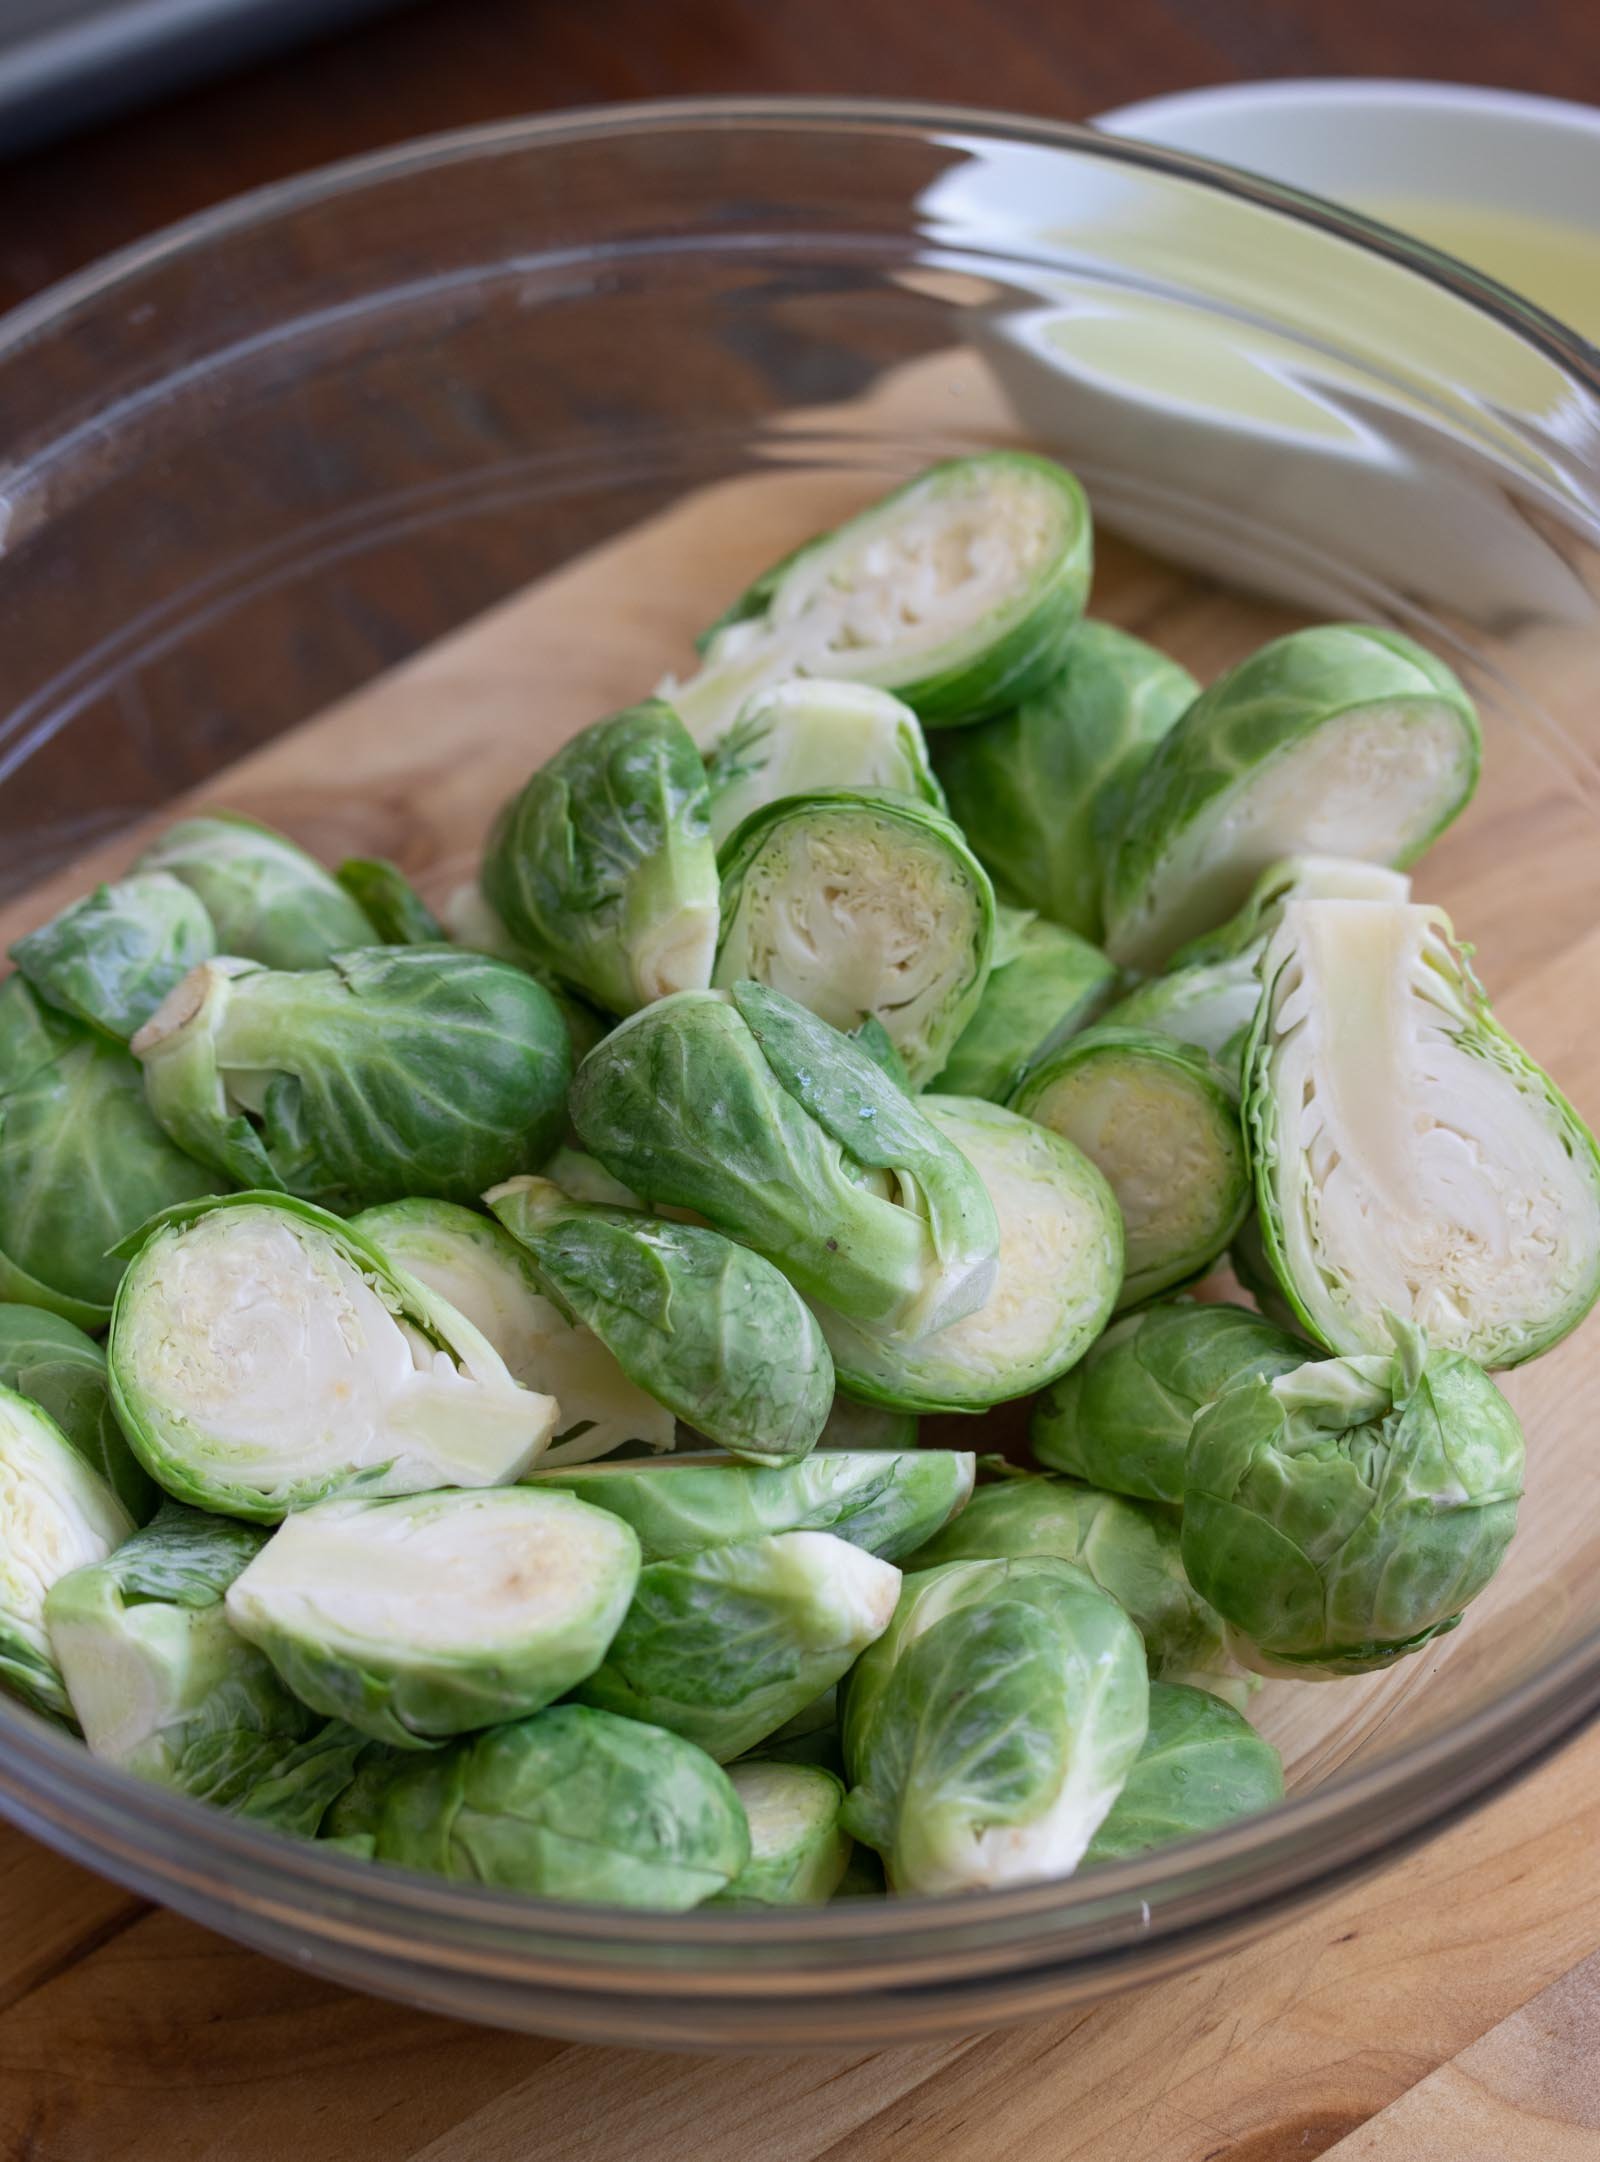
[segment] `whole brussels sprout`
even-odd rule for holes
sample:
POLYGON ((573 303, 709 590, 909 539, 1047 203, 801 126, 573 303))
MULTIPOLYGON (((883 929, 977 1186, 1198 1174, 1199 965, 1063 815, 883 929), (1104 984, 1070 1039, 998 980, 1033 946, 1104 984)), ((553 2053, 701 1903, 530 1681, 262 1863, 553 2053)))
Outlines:
POLYGON ((575 1065, 608 1033, 612 1022, 560 980, 548 961, 514 939, 484 897, 478 884, 472 883, 456 889, 444 906, 445 932, 455 944, 503 962, 532 976, 552 995, 566 1028, 575 1065))
POLYGON ((1201 1274, 1225 1250, 1250 1206, 1250 1181, 1234 1088, 1213 1059, 1167 1036, 1101 1024, 1078 1035, 1027 1073, 1011 1100, 1011 1108, 1076 1144, 1105 1176, 1120 1208, 1126 1232, 1126 1273, 1117 1305, 1130 1307, 1201 1274))
POLYGON ((104 1349, 74 1324, 50 1310, 21 1304, 0 1305, 0 1385, 38 1405, 95 1472, 105 1480, 135 1523, 144 1523, 156 1509, 159 1492, 130 1450, 112 1408, 104 1349))
POLYGON ((698 642, 703 665, 690 681, 662 686, 704 750, 718 744, 754 691, 790 676, 817 676, 871 684, 899 695, 927 725, 965 724, 1015 704, 1053 676, 1087 595, 1093 560, 1088 500, 1071 474, 1047 459, 1019 452, 997 451, 937 464, 832 531, 796 550, 758 578, 698 642))
POLYGON ((1335 1352, 1385 1351, 1391 1313, 1425 1326, 1434 1342, 1490 1367, 1511 1367, 1548 1349, 1578 1324, 1600 1293, 1600 1151, 1570 1103, 1496 1021, 1445 914, 1436 908, 1354 901, 1291 902, 1262 959, 1263 995, 1249 1046, 1246 1110, 1260 1231, 1268 1263, 1306 1329, 1335 1352))
POLYGON ((52 1006, 125 1043, 188 970, 215 953, 212 923, 198 897, 169 873, 145 873, 99 888, 11 946, 10 957, 37 994, 52 1006))
POLYGON ((944 797, 932 774, 922 730, 912 709, 890 694, 866 684, 801 677, 774 684, 752 697, 706 759, 711 833, 719 850, 750 815, 783 797, 808 794, 819 789, 886 790, 913 796, 943 811, 944 797))
POLYGON ((1151 1306, 1117 1321, 1073 1370, 1045 1392, 1034 1411, 1029 1430, 1030 1447, 1042 1463, 1116 1493, 1181 1506, 1190 1429, 1199 1410, 1237 1381, 1295 1371, 1309 1356, 1306 1343, 1240 1306, 1183 1301, 1151 1306))
POLYGON ((496 1216, 527 1253, 540 1285, 562 1313, 595 1335, 630 1379, 719 1446, 761 1463, 783 1462, 809 1453, 822 1430, 833 1394, 833 1365, 817 1323, 793 1286, 771 1263, 710 1229, 574 1201, 550 1180, 524 1177, 492 1189, 486 1197, 496 1216))
POLYGON ((425 945, 441 943, 448 937, 443 925, 396 863, 382 858, 350 858, 341 864, 336 875, 338 885, 355 900, 371 925, 377 940, 384 945, 425 945))
POLYGON ((562 746, 504 808, 491 837, 482 868, 483 892, 513 937, 606 1011, 625 1015, 663 996, 709 983, 718 924, 718 887, 704 767, 677 714, 659 700, 650 700, 593 723, 562 746))
POLYGON ((1003 1103, 1015 1090, 1029 1065, 1040 1060, 1095 1019, 1111 995, 1117 973, 1105 956, 1074 932, 1003 907, 998 912, 992 969, 976 1008, 931 1088, 939 1094, 976 1096, 1003 1103))
POLYGON ((1146 1737, 1148 1688, 1144 1646, 1131 1620, 1085 1573, 1054 1557, 954 1562, 907 1576, 891 1626, 859 1661, 844 1697, 843 1736, 851 1787, 844 1813, 845 1829, 881 1854, 893 1889, 905 1894, 1010 1886, 1070 1874, 1120 1791, 1146 1737))
POLYGON ((107 1350, 113 1402, 135 1454, 167 1493, 205 1508, 266 1523, 339 1491, 381 1495, 506 1484, 528 1468, 551 1436, 557 1411, 554 1399, 519 1387, 482 1334, 352 1227, 309 1205, 271 1194, 247 1193, 169 1211, 143 1234, 118 1294, 107 1350))
POLYGON ((1225 1618, 1235 1655, 1259 1671, 1312 1679, 1366 1672, 1386 1666, 1452 1628, 1498 1568, 1514 1531, 1524 1465, 1523 1436, 1513 1411, 1482 1370, 1454 1351, 1430 1350, 1423 1332, 1396 1322, 1394 1352, 1307 1363, 1293 1372, 1237 1384, 1200 1412, 1190 1433, 1181 1550, 1191 1582, 1225 1618))
POLYGON ((1105 1327, 1123 1279, 1123 1236, 1117 1206, 1109 1186, 1085 1155, 1045 1127, 977 1098, 925 1097, 918 1101, 925 1116, 960 1150, 984 1181, 1000 1226, 999 1270, 994 1288, 983 1305, 933 1334, 911 1339, 891 1327, 856 1323, 819 1304, 818 1313, 841 1383, 856 1397, 900 1410, 976 1412, 1035 1390, 1073 1365, 1105 1327))
POLYGON ((1279 1754, 1237 1711, 1202 1690, 1166 1683, 1152 1683, 1146 1741, 1120 1794, 1085 1852, 1084 1866, 1121 1859, 1188 1838, 1272 1806, 1283 1796, 1283 1770, 1279 1754))
POLYGON ((136 873, 170 872, 200 900, 214 928, 215 950, 277 970, 316 969, 342 951, 374 944, 374 928, 360 904, 314 859, 272 828, 234 813, 220 812, 183 820, 168 829, 136 862, 136 873))
POLYGON ((1102 894, 1106 865, 1136 780, 1159 742, 1200 692, 1195 677, 1156 648, 1107 623, 1080 621, 1065 644, 1056 674, 1013 709, 975 728, 943 734, 936 740, 936 763, 954 814, 1006 901, 1029 909, 1091 941, 1104 937, 1102 894))
POLYGON ((842 1783, 829 1769, 809 1765, 748 1759, 730 1766, 727 1773, 748 1820, 751 1842, 750 1861, 724 1893, 717 1895, 716 1904, 800 1905, 830 1899, 844 1875, 853 1845, 840 1820, 845 1795, 842 1783))
POLYGON ((741 983, 729 995, 688 993, 654 1004, 619 1027, 579 1068, 568 1108, 580 1137, 606 1169, 655 1207, 665 1203, 697 1211, 721 1230, 774 1261, 802 1292, 853 1318, 885 1323, 911 1334, 932 1332, 982 1304, 996 1281, 998 1230, 992 1202, 967 1159, 864 1053, 792 1000, 759 984, 741 983))
POLYGON ((1244 901, 1257 874, 1278 859, 1301 851, 1346 856, 1404 868, 1463 810, 1476 784, 1482 747, 1476 713, 1462 685, 1440 660, 1399 633, 1360 625, 1326 625, 1293 632, 1268 644, 1209 687, 1158 745, 1133 793, 1106 876, 1106 945, 1114 961, 1143 969, 1159 966, 1181 943, 1220 924, 1244 901))
POLYGON ((995 920, 990 880, 956 827, 941 811, 914 797, 833 789, 783 797, 746 819, 721 854, 722 924, 713 982, 725 988, 750 979, 784 992, 842 1031, 876 1018, 902 1061, 910 1087, 919 1087, 941 1068, 977 1007, 988 975, 995 920))
POLYGON ((559 1137, 571 1067, 567 1036, 551 998, 536 982, 507 965, 469 953, 420 946, 340 953, 330 968, 286 974, 227 959, 203 964, 183 981, 133 1039, 151 1110, 177 1145, 240 1185, 287 1192, 344 1212, 416 1195, 462 1201, 548 1151, 559 1137))

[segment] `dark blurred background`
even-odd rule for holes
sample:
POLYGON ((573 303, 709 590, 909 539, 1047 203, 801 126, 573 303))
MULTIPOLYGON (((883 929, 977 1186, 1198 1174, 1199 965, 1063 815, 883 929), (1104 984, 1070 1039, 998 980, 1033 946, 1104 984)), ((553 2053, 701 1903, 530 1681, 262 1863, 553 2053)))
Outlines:
POLYGON ((1110 0, 629 0, 148 0, 0 0, 0 213, 0 307, 10 305, 107 251, 248 187, 408 137, 521 113, 602 102, 709 93, 826 93, 951 100, 1073 120, 1135 98, 1240 78, 1340 74, 1440 77, 1600 102, 1600 0, 1110 0))

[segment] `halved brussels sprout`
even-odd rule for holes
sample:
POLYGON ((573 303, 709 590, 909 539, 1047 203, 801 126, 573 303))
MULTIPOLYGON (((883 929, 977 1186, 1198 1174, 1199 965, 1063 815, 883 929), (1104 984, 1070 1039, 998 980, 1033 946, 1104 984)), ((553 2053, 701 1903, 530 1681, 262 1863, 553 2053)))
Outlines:
POLYGON ((74 1323, 47 1309, 21 1304, 0 1304, 0 1385, 39 1405, 84 1460, 106 1481, 136 1524, 146 1522, 158 1504, 159 1492, 129 1449, 112 1407, 104 1350, 74 1323))
POLYGON ((385 945, 425 945, 443 942, 447 935, 444 926, 397 864, 382 858, 350 858, 341 864, 336 875, 338 885, 356 901, 371 925, 378 941, 385 945))
POLYGON ((914 711, 891 694, 863 683, 797 678, 765 688, 748 701, 707 758, 711 833, 719 850, 748 816, 783 797, 809 794, 819 789, 885 790, 916 797, 942 811, 945 799, 929 767, 926 745, 914 711))
POLYGON ((136 862, 136 873, 169 872, 190 889, 204 906, 214 928, 217 951, 279 970, 315 969, 341 951, 374 944, 374 929, 362 907, 317 861, 275 830, 238 814, 221 812, 183 820, 168 829, 136 862))
POLYGON ((1071 1874, 1120 1790, 1146 1737, 1148 1689, 1145 1648, 1129 1617, 1080 1570, 1051 1556, 950 1563, 907 1576, 892 1624, 856 1665, 845 1694, 843 1737, 852 1786, 844 1812, 845 1828, 882 1854, 892 1887, 907 1894, 1008 1886, 1071 1874))
POLYGON ((908 1453, 918 1448, 920 1422, 916 1414, 856 1402, 837 1390, 817 1447, 822 1451, 840 1452, 889 1450, 908 1453))
POLYGON ((373 1496, 502 1484, 519 1478, 544 1448, 556 1423, 556 1401, 518 1386, 484 1336, 443 1300, 390 1264, 374 1242, 328 1213, 275 1194, 246 1193, 169 1211, 142 1237, 119 1291, 107 1350, 116 1412, 136 1454, 166 1492, 205 1508, 268 1523, 335 1492, 354 1490, 373 1496))
POLYGON ((676 713, 659 700, 651 700, 596 721, 561 747, 502 810, 489 842, 482 869, 484 894, 512 936, 609 1012, 625 1015, 667 994, 708 985, 717 934, 718 889, 704 766, 676 713))
POLYGON ((834 1391, 832 1363, 818 1325, 792 1285, 772 1264, 710 1229, 575 1201, 551 1180, 523 1176, 490 1190, 485 1200, 527 1253, 542 1287, 563 1313, 596 1336, 628 1377, 706 1438, 756 1462, 779 1463, 808 1454, 821 1432, 834 1391))
POLYGON ((1183 1569, 1177 1522, 1168 1512, 1071 1480, 1007 1469, 1004 1478, 980 1487, 958 1517, 907 1560, 908 1570, 921 1571, 949 1561, 1048 1554, 1079 1567, 1129 1615, 1144 1640, 1151 1678, 1190 1683, 1233 1700, 1249 1688, 1225 1656, 1221 1618, 1194 1592, 1183 1569))
POLYGON ((818 1313, 842 1385, 855 1397, 901 1410, 975 1412, 1042 1387, 1079 1359, 1106 1325, 1123 1279, 1124 1242, 1117 1204, 1105 1180, 1083 1153, 1045 1126, 977 1098, 927 1096, 918 1101, 926 1117, 960 1150, 984 1182, 1000 1227, 999 1269, 994 1288, 983 1305, 933 1334, 911 1340, 887 1326, 869 1327, 819 1306, 818 1313))
POLYGON ((730 1767, 728 1774, 750 1827, 751 1853, 749 1864, 714 1903, 750 1903, 774 1906, 806 1904, 830 1899, 845 1874, 853 1844, 839 1821, 844 1801, 844 1785, 832 1772, 818 1766, 747 1759, 730 1767))
POLYGON ((867 1017, 879 1021, 904 1066, 910 1087, 919 1087, 940 1069, 976 1008, 988 974, 995 919, 990 880, 951 821, 925 801, 879 793, 822 790, 781 798, 745 821, 721 855, 722 925, 713 981, 722 987, 753 979, 785 993, 846 1032, 867 1017))
POLYGON ((1042 1396, 1028 1429, 1031 1449, 1041 1463, 1117 1493, 1181 1506, 1190 1431, 1197 1412, 1237 1381, 1291 1372, 1307 1360, 1309 1346, 1259 1316, 1237 1306, 1185 1301, 1154 1306, 1116 1321, 1075 1368, 1042 1396))
POLYGON ((937 1093, 1006 1101, 1028 1068, 1093 1021, 1110 999, 1117 971, 1101 952, 1075 933, 1017 910, 999 908, 991 971, 974 1013, 931 1086, 937 1093))
POLYGON ((228 1588, 266 1543, 266 1531, 165 1501, 153 1521, 96 1564, 76 1569, 57 1583, 44 1604, 50 1641, 90 1752, 134 1774, 232 1810, 243 1806, 263 1783, 294 1771, 300 1747, 322 1724, 284 1685, 262 1653, 232 1629, 224 1604, 228 1588))
POLYGON ((1280 1754, 1239 1713, 1213 1695, 1180 1685, 1156 1683, 1151 1686, 1147 1738, 1122 1790, 1085 1853, 1084 1866, 1121 1859, 1194 1836, 1274 1805, 1284 1794, 1280 1754))
POLYGON ((1116 1197, 1126 1230, 1126 1273, 1117 1305, 1132 1306, 1201 1274, 1226 1248, 1250 1205, 1250 1180, 1234 1088, 1216 1062, 1199 1050, 1163 1035, 1102 1024, 1083 1032, 1027 1073, 1011 1100, 1011 1108, 1075 1143, 1103 1173, 1116 1197))
POLYGON ((112 1250, 157 1210, 208 1193, 218 1180, 168 1140, 149 1110, 138 1064, 123 1046, 45 1007, 20 974, 0 985, 0 1298, 45 1307, 91 1331, 105 1328, 123 1265, 112 1250))
POLYGON ((379 1500, 338 1498, 292 1513, 226 1592, 227 1616, 239 1633, 260 1649, 300 1701, 394 1747, 412 1747, 529 1715, 575 1687, 597 1668, 629 1607, 640 1572, 639 1542, 625 1522, 558 1491, 513 1485, 473 1493, 451 1491, 379 1500))
POLYGON ((1282 856, 1311 851, 1402 867, 1413 861, 1465 806, 1476 784, 1482 745, 1475 710, 1460 682, 1438 658, 1399 633, 1358 625, 1327 625, 1294 632, 1262 648, 1208 688, 1155 750, 1133 794, 1108 871, 1105 893, 1106 947, 1117 962, 1145 969, 1160 965, 1181 943, 1220 924, 1244 901, 1257 874, 1282 856))
POLYGON ((568 1106, 579 1136, 610 1172, 651 1204, 686 1207, 775 1262, 801 1291, 848 1315, 919 1334, 940 1328, 983 1303, 995 1281, 999 1233, 992 1204, 967 1159, 862 1051, 792 1000, 762 985, 741 982, 728 994, 688 993, 656 1003, 620 1026, 582 1063, 568 1106))
POLYGON ((603 1464, 538 1472, 539 1484, 557 1486, 624 1518, 636 1530, 646 1563, 694 1555, 711 1546, 741 1544, 788 1531, 825 1531, 882 1558, 895 1559, 921 1545, 965 1505, 973 1490, 974 1458, 967 1452, 919 1450, 902 1453, 820 1451, 799 1462, 767 1467, 711 1455, 681 1454, 663 1462, 603 1464))
POLYGON ((689 1909, 734 1882, 750 1859, 750 1836, 744 1812, 726 1774, 709 1757, 674 1734, 588 1706, 561 1704, 372 1776, 367 1811, 377 1860, 555 1899, 668 1910, 689 1909))
POLYGON ((117 1497, 38 1406, 7 1389, 0 1389, 0 1686, 45 1715, 70 1719, 71 1707, 50 1644, 44 1613, 47 1595, 56 1583, 72 1572, 101 1561, 134 1531, 134 1522, 117 1497))
POLYGON ((546 1154, 560 1135, 571 1065, 567 1036, 553 1001, 538 983, 504 963, 442 948, 376 948, 340 954, 328 969, 277 973, 232 960, 211 961, 191 972, 133 1039, 151 1109, 175 1143, 240 1185, 288 1192, 344 1212, 412 1195, 469 1201, 495 1180, 546 1154))
POLYGON ((1089 503, 1072 474, 1047 459, 1019 452, 997 451, 938 463, 829 533, 799 548, 759 577, 699 641, 703 665, 688 682, 662 686, 702 749, 717 745, 754 691, 790 676, 814 676, 872 684, 900 695, 926 724, 961 724, 1002 710, 1027 696, 1053 675, 1086 599, 1093 564, 1089 503))
POLYGON ((1014 709, 976 727, 936 738, 936 763, 954 814, 1005 900, 1030 909, 1090 940, 1103 938, 1102 892, 1106 866, 1135 784, 1154 749, 1201 690, 1194 676, 1156 648, 1108 624, 1085 620, 1071 633, 1054 676, 1014 709))
POLYGON ((1246 1108, 1260 1228, 1268 1261, 1308 1331, 1335 1352, 1386 1350, 1391 1314, 1424 1325, 1433 1341, 1489 1367, 1511 1367, 1548 1349, 1578 1324, 1600 1294, 1600 1154, 1588 1129, 1548 1077, 1497 1024, 1447 917, 1437 908, 1323 900, 1290 904, 1262 962, 1264 994, 1250 1043, 1246 1108))
POLYGON ((1200 1412, 1190 1433, 1181 1548, 1190 1580, 1225 1618, 1235 1655, 1258 1671, 1302 1678, 1336 1677, 1384 1667, 1450 1629, 1495 1573, 1513 1534, 1524 1469, 1524 1440, 1513 1410, 1482 1370, 1454 1351, 1429 1349, 1424 1332, 1397 1321, 1394 1352, 1307 1363, 1292 1373, 1237 1384, 1200 1412))
POLYGON ((52 1006, 125 1043, 188 970, 215 953, 215 937, 209 917, 196 895, 169 873, 145 873, 96 890, 14 944, 9 956, 37 994, 52 1006))
POLYGON ((675 1731, 724 1763, 753 1749, 846 1672, 890 1622, 901 1580, 898 1568, 829 1533, 802 1529, 645 1564, 631 1607, 602 1664, 577 1693, 583 1702, 675 1731))

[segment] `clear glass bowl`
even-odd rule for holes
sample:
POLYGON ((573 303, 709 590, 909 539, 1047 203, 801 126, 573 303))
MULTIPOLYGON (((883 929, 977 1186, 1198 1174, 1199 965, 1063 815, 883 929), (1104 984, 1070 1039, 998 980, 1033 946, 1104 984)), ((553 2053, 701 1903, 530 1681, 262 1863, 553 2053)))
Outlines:
MULTIPOLYGON (((0 773, 12 896, 172 799, 506 597, 716 484, 732 539, 718 579, 680 575, 662 609, 660 667, 770 551, 774 502, 787 539, 939 453, 1033 440, 1075 464, 1094 495, 1112 611, 1210 672, 1294 615, 1358 613, 1404 624, 1463 668, 1484 704, 1489 752, 1479 801, 1427 864, 1426 887, 1467 929, 1503 1014, 1583 1102, 1600 898, 1595 750, 1600 727, 1600 356, 1507 293, 1361 219, 1200 162, 1079 131, 955 110, 761 102, 603 111, 436 140, 267 191, 156 239, 52 293, 0 326, 0 773), (738 522, 749 489, 767 521, 738 522)), ((1269 1685, 1258 1714, 1287 1753, 1292 1798, 1265 1818, 1072 1881, 961 1899, 668 1917, 532 1901, 365 1866, 250 1828, 107 1770, 20 1710, 0 1706, 0 1808, 51 1845, 225 1932, 353 1984, 486 2021, 574 2037, 707 2048, 889 2042, 1031 2016, 1199 1961, 1429 1834, 1567 1739, 1600 1706, 1600 1464, 1584 1410, 1600 1381, 1600 1324, 1507 1382, 1530 1430, 1530 1497, 1509 1563, 1461 1630, 1383 1677, 1319 1687, 1269 1685)), ((345 775, 251 804, 323 850, 381 847, 436 875, 437 833, 402 768, 414 747, 458 794, 448 679, 405 706, 393 781, 352 791, 345 775)), ((555 616, 548 666, 505 689, 506 770, 606 703, 588 667, 595 625, 555 616)))

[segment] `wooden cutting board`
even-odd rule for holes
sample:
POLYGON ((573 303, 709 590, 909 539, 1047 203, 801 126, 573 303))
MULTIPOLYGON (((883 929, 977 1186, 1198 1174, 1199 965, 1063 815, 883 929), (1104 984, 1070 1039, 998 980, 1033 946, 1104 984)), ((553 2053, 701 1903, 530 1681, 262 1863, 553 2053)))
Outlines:
MULTIPOLYGON (((279 2162, 487 2162, 621 2154, 640 2162, 889 2162, 1222 2162, 1558 2162, 1600 2153, 1600 1736, 1593 1732, 1514 1792, 1402 1865, 1251 1948, 1169 1983, 1031 2028, 887 2052, 740 2061, 629 2054, 480 2031, 348 1994, 149 1908, 8 1829, 0 1831, 0 2154, 17 2162, 279 2162)), ((489 813, 557 739, 687 660, 687 636, 759 566, 849 506, 838 479, 792 470, 710 491, 482 620, 321 719, 273 743, 203 793, 284 826, 331 861, 350 851, 396 855, 437 899, 471 867, 489 813)), ((1497 954, 1537 941, 1544 968, 1520 990, 1516 1019, 1582 1101, 1600 1029, 1575 987, 1596 980, 1586 921, 1552 928, 1549 892, 1508 893, 1502 849, 1467 832, 1442 859, 1455 906, 1477 904, 1497 954)), ((1160 641, 1202 675, 1211 675, 1287 620, 1110 543, 1102 547, 1095 610, 1160 641)), ((1392 1680, 1268 1694, 1265 1717, 1301 1780, 1323 1775, 1426 1686, 1436 1707, 1482 1683, 1496 1632, 1480 1627, 1436 1674, 1417 1659, 1392 1680)), ((133 834, 0 913, 1 941, 131 857, 133 834)), ((1531 835, 1565 815, 1548 777, 1517 767, 1503 783, 1531 835)), ((1533 1579, 1562 1556, 1563 1512, 1555 1507, 1523 1534, 1533 1579)), ((1526 1419, 1561 1423, 1561 1353, 1521 1403, 1526 1419)), ((1507 1584, 1507 1612, 1531 1595, 1527 1578, 1507 1584)))

